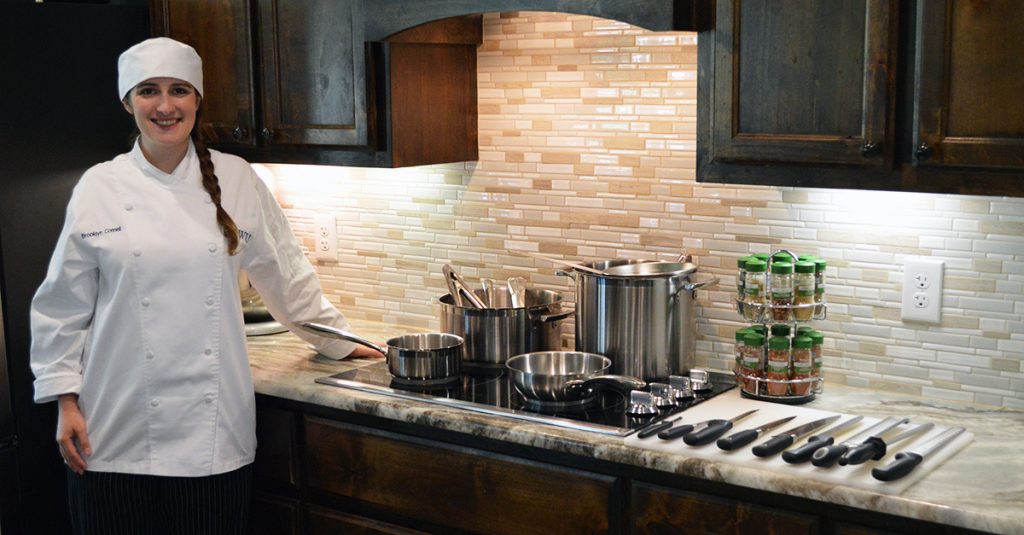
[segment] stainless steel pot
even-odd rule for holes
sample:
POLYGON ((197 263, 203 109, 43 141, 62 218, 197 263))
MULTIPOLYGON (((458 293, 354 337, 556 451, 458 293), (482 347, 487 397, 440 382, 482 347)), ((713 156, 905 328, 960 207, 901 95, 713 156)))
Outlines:
MULTIPOLYGON (((572 310, 563 312, 561 308, 562 299, 560 294, 549 290, 529 289, 525 290, 525 306, 513 307, 510 291, 499 287, 494 290, 489 308, 455 305, 451 293, 438 298, 441 305, 441 331, 465 338, 464 364, 487 367, 502 366, 510 356, 532 352, 559 349, 561 321, 574 314, 572 310)), ((482 291, 474 291, 478 296, 482 296, 482 291)))
POLYGON ((611 373, 641 377, 646 380, 665 379, 669 376, 685 374, 695 364, 696 320, 696 290, 718 283, 717 276, 701 282, 690 281, 698 266, 688 262, 655 262, 619 259, 582 264, 599 272, 576 270, 559 270, 559 274, 571 276, 575 280, 576 313, 575 350, 605 355, 612 360, 611 373))
POLYGON ((601 355, 582 352, 548 351, 516 355, 507 360, 506 365, 515 388, 528 400, 544 403, 562 403, 585 402, 593 398, 601 388, 610 387, 625 393, 631 390, 644 388, 646 384, 638 378, 604 374, 612 365, 611 360, 601 355))
POLYGON ((427 333, 407 334, 388 339, 384 347, 350 332, 325 325, 307 322, 301 324, 302 327, 318 334, 350 341, 370 348, 380 352, 386 356, 389 372, 400 382, 423 385, 436 384, 458 379, 460 374, 464 341, 461 337, 446 333, 427 333))

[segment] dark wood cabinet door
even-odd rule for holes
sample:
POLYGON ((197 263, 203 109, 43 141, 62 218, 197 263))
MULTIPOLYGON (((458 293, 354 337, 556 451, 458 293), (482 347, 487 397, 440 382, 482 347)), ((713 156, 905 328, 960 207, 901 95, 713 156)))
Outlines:
POLYGON ((286 492, 300 489, 300 452, 298 444, 298 430, 299 416, 294 412, 261 405, 257 412, 257 423, 256 432, 258 445, 254 465, 255 476, 260 483, 268 483, 286 492))
POLYGON ((914 163, 919 166, 958 166, 1024 169, 1024 107, 1021 103, 1024 87, 1024 6, 1020 0, 929 0, 918 2, 916 37, 917 51, 915 79, 914 148, 914 163))
POLYGON ((425 535, 425 532, 409 529, 379 521, 315 506, 309 506, 306 516, 307 531, 308 535, 334 535, 338 534, 355 535, 425 535))
POLYGON ((813 516, 756 505, 740 501, 673 489, 644 483, 634 483, 631 494, 631 508, 633 512, 633 530, 639 534, 735 534, 782 535, 815 534, 819 532, 819 519, 813 516))
POLYGON ((248 532, 252 535, 296 535, 300 533, 299 522, 299 513, 300 507, 298 501, 257 492, 253 496, 250 510, 249 527, 248 532))
POLYGON ((307 417, 305 424, 307 453, 306 476, 309 489, 356 501, 381 513, 455 530, 498 534, 601 533, 611 531, 610 515, 615 478, 578 470, 568 469, 441 443, 406 438, 315 417, 307 417))
MULTIPOLYGON (((718 0, 714 33, 701 33, 700 45, 713 36, 710 53, 702 53, 698 76, 704 79, 701 112, 709 114, 708 121, 698 123, 711 129, 699 137, 698 168, 714 162, 741 163, 773 163, 856 166, 860 168, 884 168, 892 165, 895 80, 894 68, 897 28, 896 0, 718 0)), ((698 177, 708 172, 698 169, 698 177)))
POLYGON ((300 2, 285 2, 273 0, 258 0, 258 7, 263 105, 261 136, 267 144, 298 145, 328 145, 347 146, 367 144, 367 119, 365 66, 366 54, 363 36, 362 0, 304 0, 300 2))
POLYGON ((244 0, 212 0, 201 2, 166 0, 154 0, 151 5, 152 34, 170 37, 193 46, 203 60, 204 88, 200 127, 211 144, 222 146, 255 146, 256 122, 254 100, 251 23, 248 2, 244 0))

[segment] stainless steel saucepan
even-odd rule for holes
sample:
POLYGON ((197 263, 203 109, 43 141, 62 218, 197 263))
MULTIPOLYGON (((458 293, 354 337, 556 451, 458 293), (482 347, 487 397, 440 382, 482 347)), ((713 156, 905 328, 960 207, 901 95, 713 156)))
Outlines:
POLYGON ((612 366, 611 360, 601 355, 591 353, 562 351, 545 351, 518 355, 508 359, 506 365, 514 386, 527 400, 543 403, 556 403, 585 402, 595 397, 600 389, 608 387, 627 394, 629 390, 643 389, 647 384, 635 377, 603 374, 612 366))
POLYGON ((304 328, 319 335, 346 340, 377 350, 385 355, 389 371, 397 381, 421 385, 438 384, 457 379, 460 375, 464 341, 462 337, 446 333, 427 333, 407 334, 391 338, 382 346, 345 330, 317 323, 307 322, 300 325, 304 328))

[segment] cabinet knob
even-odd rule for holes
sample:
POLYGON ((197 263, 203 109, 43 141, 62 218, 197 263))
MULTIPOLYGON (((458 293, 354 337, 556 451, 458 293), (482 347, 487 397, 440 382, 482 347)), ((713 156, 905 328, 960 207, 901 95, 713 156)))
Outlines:
POLYGON ((245 137, 246 133, 246 129, 240 127, 236 127, 232 132, 233 139, 237 141, 241 141, 245 137))
POLYGON ((916 156, 920 159, 926 159, 930 157, 932 153, 932 147, 926 142, 922 142, 916 147, 915 152, 916 156))
POLYGON ((261 129, 260 133, 261 137, 265 140, 269 140, 273 138, 274 134, 274 131, 266 127, 265 127, 261 129))
POLYGON ((860 152, 863 157, 869 157, 877 155, 880 151, 880 144, 877 143, 870 140, 866 140, 860 149, 860 152))

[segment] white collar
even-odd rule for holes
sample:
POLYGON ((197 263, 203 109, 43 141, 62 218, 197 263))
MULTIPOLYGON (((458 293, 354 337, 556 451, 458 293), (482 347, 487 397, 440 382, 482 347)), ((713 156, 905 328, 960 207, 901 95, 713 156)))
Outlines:
POLYGON ((166 173, 155 166, 147 159, 142 151, 139 141, 137 139, 130 154, 138 167, 142 170, 144 174, 153 178, 166 185, 172 185, 182 181, 182 180, 190 175, 198 160, 193 143, 189 140, 187 152, 183 159, 171 173, 166 173))

